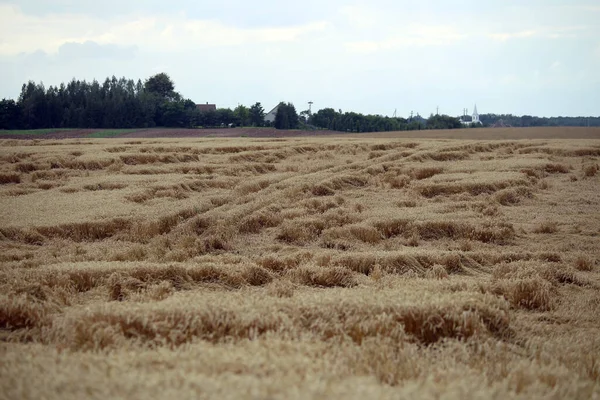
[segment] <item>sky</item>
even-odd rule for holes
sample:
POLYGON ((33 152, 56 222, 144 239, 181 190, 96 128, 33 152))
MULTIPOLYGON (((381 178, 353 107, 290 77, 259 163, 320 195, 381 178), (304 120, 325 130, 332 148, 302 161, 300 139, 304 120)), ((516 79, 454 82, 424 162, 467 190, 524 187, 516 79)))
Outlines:
POLYGON ((54 86, 74 78, 103 81, 108 75, 143 80, 159 72, 169 73, 180 93, 198 103, 214 103, 224 108, 261 102, 267 111, 281 101, 292 102, 300 112, 313 100, 313 111, 326 107, 371 114, 407 116, 412 112, 426 117, 435 112, 457 116, 466 108, 471 112, 475 103, 480 113, 550 116, 600 116, 600 0, 452 0, 384 0, 354 1, 326 0, 180 0, 176 1, 138 0, 0 0, 0 98, 18 98, 22 84, 30 80, 54 86))

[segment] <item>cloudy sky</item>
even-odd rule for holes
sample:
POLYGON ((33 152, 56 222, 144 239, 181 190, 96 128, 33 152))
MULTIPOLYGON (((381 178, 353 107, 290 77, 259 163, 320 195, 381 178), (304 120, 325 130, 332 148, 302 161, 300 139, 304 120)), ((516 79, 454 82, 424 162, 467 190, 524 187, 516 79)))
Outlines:
POLYGON ((12 1, 0 0, 0 97, 16 98, 24 81, 33 80, 49 87, 74 78, 103 80, 107 76, 143 78, 165 71, 174 79, 177 90, 198 103, 210 102, 224 108, 259 101, 268 109, 282 100, 293 102, 300 111, 306 109, 308 100, 314 101, 314 109, 326 107, 370 113, 407 115, 412 111, 427 116, 439 106, 440 112, 458 116, 463 108, 471 110, 475 102, 481 114, 489 112, 540 115, 600 115, 600 2, 596 0, 420 0, 361 0, 353 1, 331 0, 175 0, 30 0, 12 1))

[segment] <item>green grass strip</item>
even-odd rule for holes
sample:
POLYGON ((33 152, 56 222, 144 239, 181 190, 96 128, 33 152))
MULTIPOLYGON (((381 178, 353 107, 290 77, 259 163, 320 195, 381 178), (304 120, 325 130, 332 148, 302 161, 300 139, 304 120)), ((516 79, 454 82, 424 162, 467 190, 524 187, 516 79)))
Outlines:
POLYGON ((137 131, 138 130, 132 129, 114 129, 110 130, 104 130, 95 132, 88 135, 86 136, 89 138, 108 138, 120 136, 120 135, 137 131))

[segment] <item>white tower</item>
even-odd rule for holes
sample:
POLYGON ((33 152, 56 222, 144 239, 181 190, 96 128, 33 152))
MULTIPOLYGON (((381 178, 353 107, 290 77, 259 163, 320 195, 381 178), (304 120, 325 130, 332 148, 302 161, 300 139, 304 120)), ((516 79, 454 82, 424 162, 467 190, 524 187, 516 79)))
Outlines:
POLYGON ((478 123, 480 123, 479 116, 477 109, 477 108, 476 104, 475 104, 472 117, 472 122, 473 124, 478 123))

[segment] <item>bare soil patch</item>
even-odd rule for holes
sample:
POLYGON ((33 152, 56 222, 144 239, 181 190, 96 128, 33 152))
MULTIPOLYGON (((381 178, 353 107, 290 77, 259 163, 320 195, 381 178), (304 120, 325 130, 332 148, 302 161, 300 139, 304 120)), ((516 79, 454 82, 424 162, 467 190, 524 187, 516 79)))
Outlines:
MULTIPOLYGON (((235 128, 213 129, 187 129, 165 128, 136 129, 113 136, 120 138, 225 138, 247 137, 252 138, 281 138, 294 137, 329 136, 359 138, 393 138, 491 140, 542 139, 600 139, 600 128, 570 127, 533 127, 531 128, 491 128, 448 130, 430 130, 387 132, 353 133, 347 133, 324 130, 299 130, 283 131, 272 128, 235 128)), ((26 134, 28 135, 15 134, 5 131, 0 135, 0 139, 53 139, 84 138, 92 134, 104 131, 103 129, 80 129, 74 130, 51 132, 41 135, 26 134)))

